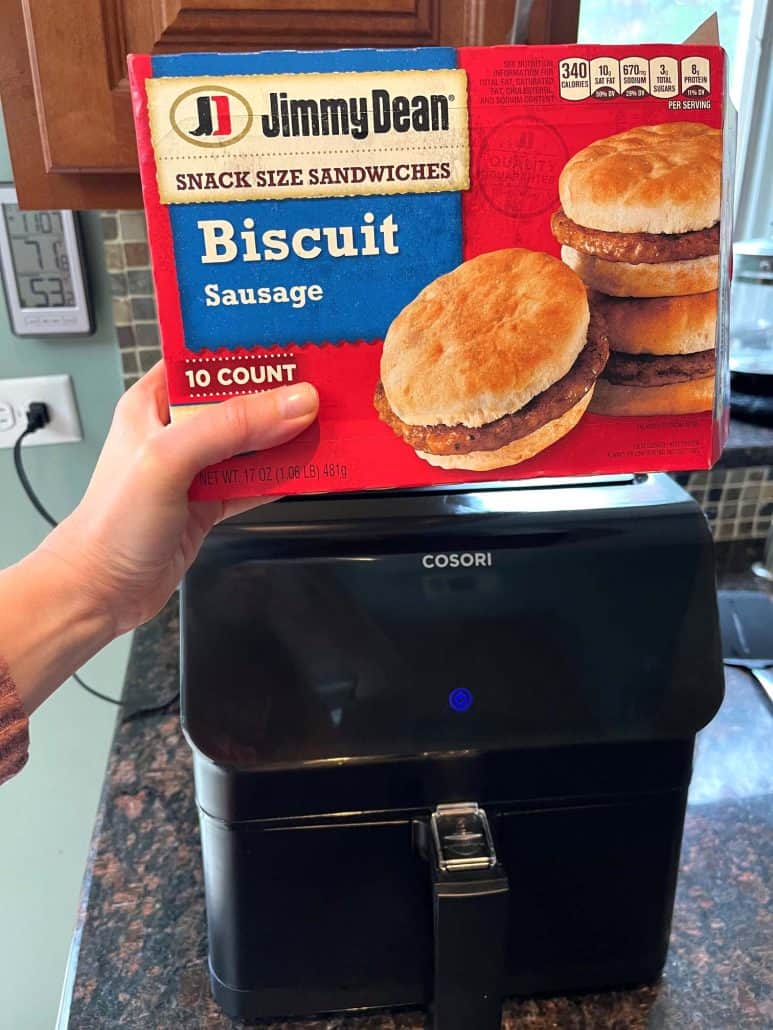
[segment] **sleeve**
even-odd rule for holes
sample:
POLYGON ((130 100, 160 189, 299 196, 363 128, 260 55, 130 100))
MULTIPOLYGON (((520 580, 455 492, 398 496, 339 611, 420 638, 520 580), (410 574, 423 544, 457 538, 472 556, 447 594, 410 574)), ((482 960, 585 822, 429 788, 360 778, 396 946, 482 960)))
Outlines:
POLYGON ((28 718, 21 703, 16 687, 6 664, 0 656, 0 785, 21 770, 27 761, 29 741, 28 730, 28 718))

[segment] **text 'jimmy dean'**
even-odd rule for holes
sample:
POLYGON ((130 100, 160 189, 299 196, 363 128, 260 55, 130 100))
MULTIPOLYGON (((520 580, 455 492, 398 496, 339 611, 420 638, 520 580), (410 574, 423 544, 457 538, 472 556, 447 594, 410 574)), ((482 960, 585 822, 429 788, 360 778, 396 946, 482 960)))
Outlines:
POLYGON ((441 94, 391 95, 386 89, 374 89, 369 97, 327 98, 320 100, 289 97, 286 92, 269 94, 269 113, 260 117, 260 129, 266 138, 286 137, 350 136, 358 140, 365 140, 371 133, 406 132, 449 131, 449 103, 456 98, 441 94))
POLYGON ((459 191, 469 187, 468 113, 466 72, 457 68, 423 71, 289 74, 244 76, 152 78, 147 81, 148 108, 161 202, 173 204, 309 197, 459 191))

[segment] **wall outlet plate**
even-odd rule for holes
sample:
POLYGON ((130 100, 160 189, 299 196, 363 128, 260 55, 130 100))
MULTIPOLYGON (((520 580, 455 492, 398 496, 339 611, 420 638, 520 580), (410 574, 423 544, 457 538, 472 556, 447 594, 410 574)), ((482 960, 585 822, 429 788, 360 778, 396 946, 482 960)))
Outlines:
POLYGON ((24 447, 63 443, 76 442, 83 439, 82 428, 77 408, 72 382, 68 374, 25 378, 13 378, 0 380, 0 448, 11 448, 26 426, 26 410, 32 401, 47 403, 52 422, 24 439, 24 447))

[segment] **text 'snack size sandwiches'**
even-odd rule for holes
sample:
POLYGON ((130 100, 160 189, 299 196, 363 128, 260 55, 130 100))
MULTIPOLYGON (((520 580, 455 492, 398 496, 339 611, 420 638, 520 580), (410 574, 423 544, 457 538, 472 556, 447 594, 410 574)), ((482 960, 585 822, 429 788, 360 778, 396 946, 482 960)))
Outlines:
POLYGON ((716 460, 726 432, 728 258, 732 113, 725 96, 725 55, 717 46, 687 45, 521 47, 133 56, 129 68, 172 419, 191 418, 228 398, 303 380, 314 382, 322 398, 319 421, 298 439, 263 453, 242 455, 202 472, 192 485, 192 496, 217 498, 591 474, 707 468, 716 460))

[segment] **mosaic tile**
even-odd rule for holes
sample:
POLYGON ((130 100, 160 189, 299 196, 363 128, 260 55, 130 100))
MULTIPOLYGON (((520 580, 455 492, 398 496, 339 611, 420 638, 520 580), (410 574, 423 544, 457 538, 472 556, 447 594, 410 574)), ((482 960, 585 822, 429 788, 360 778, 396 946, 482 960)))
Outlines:
POLYGON ((127 268, 147 268, 150 263, 149 249, 147 244, 142 242, 132 243, 128 242, 124 244, 123 251, 127 268))
POLYGON ((151 295, 153 290, 152 278, 150 269, 131 269, 126 272, 128 291, 129 296, 138 295, 151 295))
POLYGON ((141 369, 144 373, 151 368, 160 360, 161 356, 160 350, 139 350, 138 355, 141 369))
POLYGON ((146 226, 144 212, 138 211, 122 211, 119 215, 119 221, 122 240, 129 242, 143 242, 147 241, 146 226))
POLYGON ((134 319, 138 321, 150 321, 155 320, 156 316, 155 302, 152 297, 131 297, 131 312, 134 319))
POLYGON ((133 351, 122 351, 121 353, 122 367, 124 375, 138 373, 139 369, 138 357, 136 352, 132 350, 133 351))
POLYGON ((152 347, 158 349, 160 342, 159 331, 156 323, 135 323, 134 328, 134 332, 138 347, 143 348, 152 347))
POLYGON ((110 285, 111 295, 119 298, 127 296, 127 280, 125 272, 109 272, 108 275, 110 285))
POLYGON ((104 241, 111 241, 117 239, 119 235, 118 228, 118 218, 104 211, 101 218, 101 225, 104 241))
POLYGON ((119 326, 116 328, 120 350, 133 349, 136 347, 136 342, 134 336, 134 331, 132 326, 119 326))

